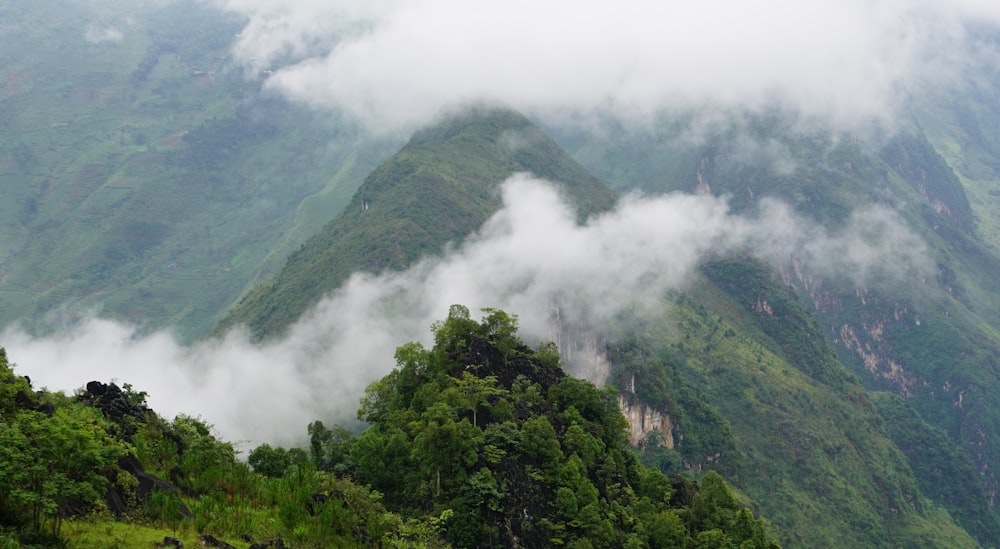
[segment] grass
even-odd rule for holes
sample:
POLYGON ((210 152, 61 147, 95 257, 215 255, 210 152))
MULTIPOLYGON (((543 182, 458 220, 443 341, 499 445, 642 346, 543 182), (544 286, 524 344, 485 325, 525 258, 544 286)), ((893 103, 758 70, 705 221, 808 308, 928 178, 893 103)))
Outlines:
MULTIPOLYGON (((63 524, 62 533, 69 540, 68 547, 83 549, 117 549, 140 548, 146 549, 164 540, 164 537, 173 537, 183 542, 185 547, 200 547, 199 534, 189 525, 182 526, 177 530, 135 523, 109 520, 68 520, 63 524)), ((249 543, 240 539, 217 536, 215 537, 236 547, 248 547, 249 543)))

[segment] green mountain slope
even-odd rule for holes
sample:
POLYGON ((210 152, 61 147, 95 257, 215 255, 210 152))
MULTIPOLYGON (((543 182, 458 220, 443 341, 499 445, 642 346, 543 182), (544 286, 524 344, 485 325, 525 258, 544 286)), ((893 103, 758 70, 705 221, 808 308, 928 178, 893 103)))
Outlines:
POLYGON ((640 465, 626 443, 624 419, 616 406, 615 394, 564 374, 555 347, 528 348, 517 337, 517 318, 493 309, 478 323, 464 306, 455 305, 446 320, 434 325, 435 345, 431 350, 411 342, 396 349, 397 369, 371 385, 359 411, 372 425, 359 436, 315 422, 309 424, 310 448, 273 448, 265 443, 250 452, 245 463, 236 459, 232 443, 218 439, 204 422, 182 415, 169 422, 145 406, 146 393, 92 381, 73 398, 43 390, 32 393, 29 380, 16 376, 0 346, 0 539, 6 546, 115 547, 182 546, 183 542, 208 547, 485 547, 705 547, 776 548, 767 523, 740 505, 720 475, 709 471, 698 483, 640 465), (474 373, 466 368, 471 360, 481 365, 474 373))
MULTIPOLYGON (((748 260, 726 260, 706 265, 705 276, 691 291, 664 304, 671 322, 634 322, 644 330, 609 346, 610 377, 618 387, 633 388, 622 393, 622 407, 662 415, 674 428, 649 434, 651 442, 644 443, 643 460, 666 471, 698 476, 711 467, 726 472, 753 506, 775 522, 785 543, 796 546, 848 545, 886 547, 897 545, 974 547, 978 544, 963 528, 990 540, 996 528, 995 515, 983 509, 983 491, 971 491, 967 502, 937 491, 910 467, 949 467, 961 487, 981 486, 966 455, 954 454, 935 460, 896 446, 900 430, 887 428, 861 378, 842 365, 817 321, 801 306, 798 295, 766 267, 748 260), (948 512, 960 517, 958 526, 948 512)), ((400 268, 475 229, 499 204, 493 188, 508 172, 518 169, 497 145, 511 126, 529 129, 541 143, 543 137, 520 116, 506 111, 482 111, 418 133, 404 149, 370 175, 349 208, 291 257, 285 269, 244 301, 230 320, 245 319, 256 337, 274 336, 320 295, 355 271, 400 268)), ((565 182, 570 176, 586 182, 599 198, 609 195, 571 163, 572 172, 535 163, 529 166, 537 174, 565 182)), ((944 451, 941 440, 928 436, 921 439, 937 451, 944 451)), ((394 493, 374 472, 370 472, 375 488, 394 493)), ((822 143, 811 145, 816 154, 833 155, 822 143)), ((918 417, 906 421, 934 431, 918 417)), ((602 203, 584 194, 585 206, 602 203)), ((877 157, 867 157, 873 166, 885 166, 877 157)), ((858 187, 865 176, 852 173, 858 187)), ((816 183, 829 176, 819 172, 816 183)))
POLYGON ((0 146, 0 186, 5 198, 0 207, 0 326, 14 321, 30 323, 62 305, 72 314, 98 309, 105 315, 157 328, 172 327, 186 340, 204 334, 239 295, 281 266, 286 256, 344 206, 364 176, 391 151, 384 143, 361 143, 355 127, 261 95, 259 84, 247 81, 226 56, 228 43, 245 22, 197 2, 111 2, 85 6, 65 0, 45 0, 0 7, 0 129, 5 137, 0 146))
POLYGON ((521 114, 501 109, 482 109, 449 118, 436 126, 418 132, 404 148, 370 174, 345 210, 291 256, 281 272, 246 296, 217 327, 216 334, 238 324, 245 324, 256 339, 277 336, 323 295, 342 284, 353 272, 404 268, 423 255, 439 253, 445 244, 470 234, 501 207, 498 185, 512 174, 524 171, 561 184, 568 198, 576 204, 582 216, 609 208, 615 195, 563 153, 561 149, 521 114))
MULTIPOLYGON (((874 141, 798 130, 778 118, 750 117, 708 133, 702 141, 680 140, 672 137, 634 134, 618 143, 564 136, 584 165, 614 181, 622 189, 638 187, 653 192, 680 190, 728 195, 735 210, 750 210, 766 197, 779 198, 831 232, 842 229, 849 213, 875 204, 897 211, 910 229, 928 244, 927 256, 937 270, 921 277, 902 274, 912 267, 892 263, 891 257, 873 257, 866 263, 875 270, 862 278, 838 269, 835 261, 826 267, 806 266, 794 255, 781 265, 782 278, 794 287, 805 308, 819 321, 820 333, 869 390, 885 390, 903 396, 930 433, 946 434, 965 457, 919 454, 896 422, 886 428, 911 460, 918 484, 926 488, 940 484, 942 468, 958 486, 979 485, 960 499, 934 488, 925 493, 954 514, 956 520, 986 545, 1000 544, 997 513, 992 507, 1000 449, 996 435, 1000 412, 1000 363, 998 280, 1000 258, 981 237, 982 212, 969 201, 961 181, 917 127, 903 128, 891 138, 874 141)), ((906 414, 893 413, 893 421, 912 421, 906 414)))

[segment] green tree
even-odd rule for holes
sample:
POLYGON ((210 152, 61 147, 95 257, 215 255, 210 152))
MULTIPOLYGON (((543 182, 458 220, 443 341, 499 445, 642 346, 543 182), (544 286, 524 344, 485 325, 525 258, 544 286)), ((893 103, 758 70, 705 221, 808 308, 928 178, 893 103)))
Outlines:
POLYGON ((331 428, 326 428, 322 421, 318 420, 307 425, 307 431, 310 437, 310 450, 312 459, 317 468, 324 468, 342 472, 349 468, 349 461, 350 449, 355 437, 350 431, 340 425, 335 425, 331 428))
POLYGON ((526 453, 535 460, 541 467, 552 467, 562 460, 563 456, 559 442, 552 424, 546 416, 537 416, 526 420, 522 426, 523 442, 523 447, 526 453))
POLYGON ((472 411, 473 425, 478 427, 477 411, 480 407, 488 404, 489 400, 508 395, 508 391, 497 386, 497 377, 492 375, 481 378, 468 371, 463 371, 460 378, 448 376, 448 380, 455 386, 446 389, 442 395, 449 404, 458 408, 472 411))
POLYGON ((716 471, 708 471, 699 484, 699 488, 693 499, 692 510, 701 529, 708 530, 724 528, 731 525, 739 508, 729 488, 722 477, 716 471))
POLYGON ((73 501, 92 509, 100 504, 107 481, 103 474, 124 453, 124 449, 110 438, 101 424, 102 419, 98 411, 81 406, 67 406, 59 409, 51 416, 32 411, 19 411, 11 422, 0 423, 0 509, 3 515, 20 517, 22 521, 37 531, 47 522, 53 535, 58 536, 62 522, 62 510, 73 501))
POLYGON ((281 447, 273 448, 268 444, 264 443, 254 449, 248 454, 247 463, 256 472, 272 478, 279 478, 284 476, 288 470, 291 464, 291 458, 287 450, 281 447))
POLYGON ((436 497, 441 494, 442 473, 449 476, 449 480, 461 480, 453 477, 461 473, 463 467, 474 464, 478 457, 478 446, 483 437, 482 431, 470 424, 467 419, 456 422, 453 409, 443 402, 439 402, 424 412, 419 423, 415 425, 415 435, 413 441, 413 453, 417 462, 421 463, 424 469, 433 474, 435 487, 434 492, 436 497))

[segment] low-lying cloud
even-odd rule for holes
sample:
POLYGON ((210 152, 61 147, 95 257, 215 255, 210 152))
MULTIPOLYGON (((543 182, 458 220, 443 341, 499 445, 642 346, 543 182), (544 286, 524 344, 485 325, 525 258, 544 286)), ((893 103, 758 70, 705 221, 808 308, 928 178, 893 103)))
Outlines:
POLYGON ((616 209, 580 225, 553 185, 519 174, 502 185, 505 207, 465 242, 402 272, 356 275, 307 314, 279 341, 255 346, 238 330, 221 339, 181 347, 167 332, 140 337, 131 326, 95 317, 57 335, 39 338, 11 329, 0 335, 20 374, 30 376, 38 387, 72 391, 93 379, 118 380, 150 393, 150 404, 167 418, 179 413, 203 416, 229 440, 245 441, 244 450, 264 441, 281 444, 301 443, 309 421, 351 423, 365 385, 392 370, 394 347, 411 340, 430 342, 430 324, 446 315, 450 305, 460 303, 472 308, 499 307, 519 316, 523 337, 530 342, 552 339, 552 305, 558 300, 561 317, 583 321, 598 331, 611 331, 621 309, 655 312, 668 288, 683 288, 707 253, 750 250, 779 263, 793 257, 813 268, 826 268, 829 256, 836 257, 836 272, 860 277, 895 253, 892 272, 878 271, 878 277, 917 282, 931 271, 921 243, 889 212, 876 209, 855 216, 840 233, 830 234, 796 216, 789 208, 772 202, 753 215, 733 215, 722 198, 676 194, 656 197, 626 196, 616 209))
POLYGON ((121 43, 124 37, 124 33, 116 28, 112 27, 98 27, 93 25, 88 26, 84 34, 84 39, 87 43, 94 44, 103 44, 107 43, 116 44, 121 43))
POLYGON ((849 130, 872 124, 890 124, 912 91, 958 81, 976 49, 970 28, 1000 27, 1000 4, 994 2, 935 0, 824 0, 804 2, 790 0, 673 2, 626 0, 615 2, 555 0, 383 0, 360 2, 349 0, 215 0, 221 6, 249 18, 233 49, 250 74, 266 78, 267 88, 318 107, 342 109, 376 129, 391 130, 416 128, 453 104, 474 101, 498 101, 544 119, 609 112, 634 124, 662 111, 785 109, 802 118, 849 130))

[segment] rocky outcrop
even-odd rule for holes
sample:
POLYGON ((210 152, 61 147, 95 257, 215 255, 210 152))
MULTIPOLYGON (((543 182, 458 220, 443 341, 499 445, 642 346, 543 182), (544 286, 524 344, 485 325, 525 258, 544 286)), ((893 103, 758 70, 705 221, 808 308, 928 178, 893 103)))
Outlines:
POLYGON ((570 320, 565 317, 558 303, 553 303, 550 318, 550 326, 549 339, 556 343, 567 372, 574 376, 591 382, 600 387, 604 386, 610 374, 611 368, 602 339, 598 337, 597 332, 581 320, 570 320))
POLYGON ((645 404, 631 402, 623 393, 619 398, 619 408, 629 423, 629 440, 632 445, 638 448, 644 448, 653 433, 655 433, 658 444, 670 449, 674 448, 675 443, 673 435, 674 424, 672 418, 665 413, 645 404))
MULTIPOLYGON (((128 454, 119 458, 117 465, 120 469, 134 477, 137 482, 135 489, 135 497, 136 501, 142 501, 154 491, 161 491, 174 494, 179 492, 177 486, 145 471, 142 465, 135 456, 128 454)), ((126 497, 110 484, 105 499, 110 511, 116 515, 120 515, 127 511, 126 497)), ((192 517, 191 513, 184 503, 179 502, 179 512, 185 517, 192 517)))

